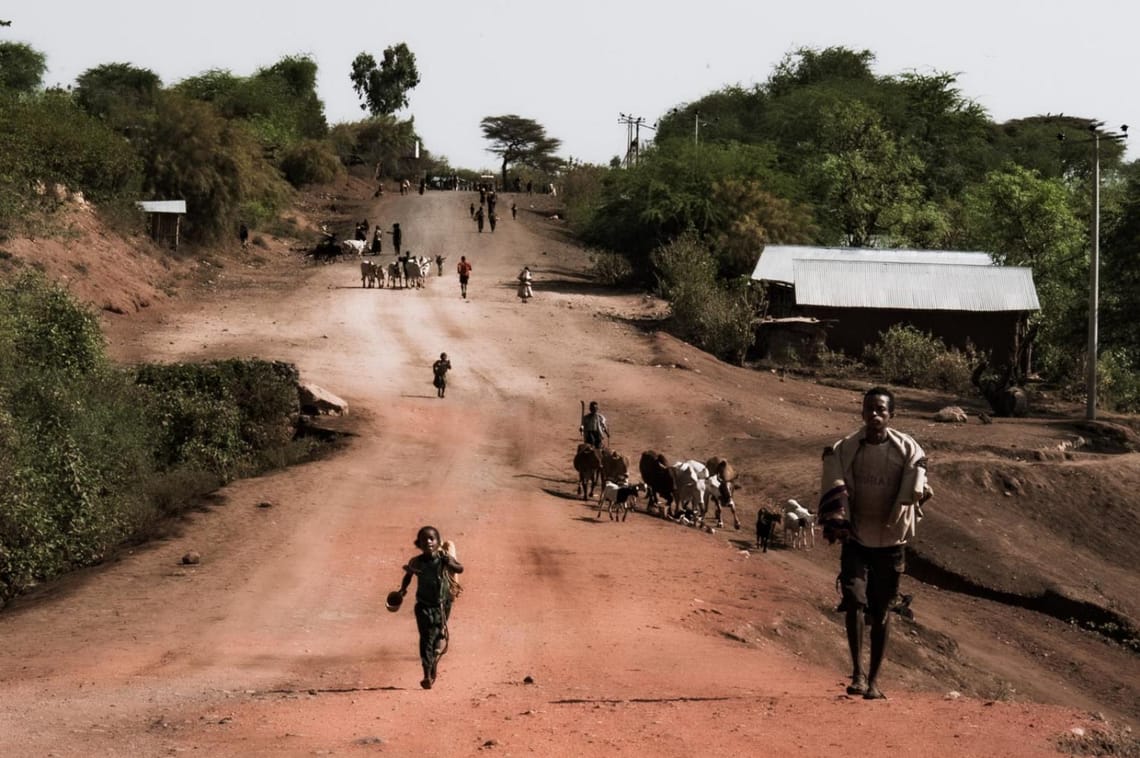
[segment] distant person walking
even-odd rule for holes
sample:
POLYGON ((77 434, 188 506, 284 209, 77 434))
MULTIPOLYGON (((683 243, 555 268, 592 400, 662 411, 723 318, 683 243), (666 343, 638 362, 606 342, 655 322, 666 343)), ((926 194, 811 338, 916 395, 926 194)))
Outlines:
POLYGON ((482 233, 483 231, 485 216, 482 206, 476 211, 475 220, 478 228, 478 232, 482 233))
POLYGON ((379 224, 375 227, 371 245, 371 252, 374 254, 380 254, 382 250, 382 231, 379 224))
POLYGON ((469 210, 470 218, 474 220, 475 210, 476 212, 475 204, 472 202, 470 205, 469 210))
POLYGON ((491 233, 495 231, 497 220, 497 214, 492 211, 488 215, 488 219, 491 233))
POLYGON ((472 270, 472 266, 467 260, 465 256, 461 256, 461 259, 457 265, 457 270, 461 291, 461 295, 463 299, 467 299, 467 294, 469 278, 472 270))
POLYGON ((895 408, 895 397, 889 390, 876 387, 864 393, 862 410, 863 427, 823 450, 821 492, 818 516, 828 542, 842 542, 839 578, 848 644, 853 668, 846 694, 870 700, 886 698, 878 687, 878 677, 888 644, 890 608, 898 592, 900 577, 905 570, 905 548, 921 515, 921 505, 933 494, 927 484, 925 453, 912 437, 888 427, 895 408), (866 618, 870 619, 870 665, 864 674, 861 655, 866 618))
POLYGON ((442 276, 443 264, 447 257, 440 254, 435 255, 435 261, 437 268, 437 276, 442 276))
POLYGON ((512 202, 510 208, 512 219, 513 220, 517 219, 517 206, 515 202, 512 202))
POLYGON ((394 248, 396 256, 399 256, 401 252, 402 240, 402 232, 399 223, 393 223, 392 231, 388 233, 391 234, 394 248))
POLYGON ((249 228, 243 221, 239 227, 239 240, 242 248, 247 248, 249 236, 249 228))
POLYGON ((519 298, 525 303, 533 296, 532 287, 532 282, 533 278, 530 270, 528 266, 524 267, 517 277, 519 284, 517 293, 519 298))

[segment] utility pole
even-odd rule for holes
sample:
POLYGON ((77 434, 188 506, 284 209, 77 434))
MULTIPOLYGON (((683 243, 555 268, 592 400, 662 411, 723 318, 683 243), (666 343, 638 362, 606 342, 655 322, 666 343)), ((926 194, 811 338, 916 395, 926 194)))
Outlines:
POLYGON ((640 129, 642 125, 649 129, 655 128, 645 124, 645 118, 623 113, 620 113, 618 123, 623 123, 627 125, 626 154, 625 164, 627 168, 637 164, 639 156, 640 144, 640 129))
MULTIPOLYGON (((1089 302, 1086 387, 1086 420, 1096 420, 1097 393, 1098 331, 1099 308, 1100 198, 1100 162, 1099 145, 1101 139, 1120 142, 1127 138, 1128 125, 1122 125, 1119 132, 1101 132, 1104 121, 1093 121, 1087 127, 1092 137, 1077 143, 1092 143, 1093 149, 1091 243, 1089 282, 1089 302)), ((1066 141, 1066 136, 1063 132, 1058 134, 1058 140, 1066 141)))

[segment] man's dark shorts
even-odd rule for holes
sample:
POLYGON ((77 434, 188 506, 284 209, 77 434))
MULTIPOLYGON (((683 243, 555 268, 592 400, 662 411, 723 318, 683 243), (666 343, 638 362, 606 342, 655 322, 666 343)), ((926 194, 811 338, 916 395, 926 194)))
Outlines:
POLYGON ((602 435, 600 431, 585 431, 584 436, 585 442, 598 449, 602 449, 602 435))
POLYGON ((854 606, 868 608, 873 616, 885 614, 899 589, 900 576, 905 572, 905 545, 876 548, 866 547, 853 540, 848 540, 842 546, 840 579, 844 609, 854 606))

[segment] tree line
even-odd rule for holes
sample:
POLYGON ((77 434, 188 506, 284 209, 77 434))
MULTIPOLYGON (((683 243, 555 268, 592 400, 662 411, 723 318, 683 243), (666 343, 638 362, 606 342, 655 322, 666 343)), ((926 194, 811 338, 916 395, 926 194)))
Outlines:
MULTIPOLYGON (((660 266, 696 255, 712 262, 711 268, 686 263, 688 274, 703 277, 712 303, 724 299, 754 314, 759 296, 745 284, 760 250, 768 243, 982 250, 992 253, 1001 264, 1031 266, 1043 309, 1034 318, 1037 328, 1035 369, 1062 386, 1077 386, 1083 373, 1087 317, 1092 167, 1090 118, 1048 114, 998 123, 958 88, 955 75, 948 73, 877 75, 872 51, 835 47, 799 50, 785 57, 761 85, 726 87, 662 115, 652 145, 608 166, 580 166, 565 175, 570 220, 584 241, 624 258, 619 267, 606 254, 607 269, 668 289, 684 278, 660 266)), ((1140 240, 1140 163, 1126 162, 1120 142, 1100 141, 1102 254, 1101 305, 1102 370, 1116 406, 1140 406, 1135 370, 1140 367, 1140 331, 1131 315, 1140 307, 1140 261, 1134 253, 1140 240)), ((750 344, 751 329, 720 345, 722 357, 739 359, 750 344)))
MULTIPOLYGON (((0 42, 0 233, 14 234, 30 212, 49 211, 57 200, 49 188, 60 184, 97 202, 102 209, 132 209, 139 199, 186 199, 185 237, 192 242, 211 243, 232 232, 243 221, 251 225, 267 224, 292 202, 294 188, 335 181, 350 166, 363 164, 394 177, 410 172, 413 147, 419 140, 412 118, 397 118, 396 111, 407 105, 407 92, 419 82, 414 56, 403 43, 386 48, 380 63, 364 52, 354 62, 349 76, 369 115, 359 121, 330 126, 316 91, 317 64, 306 55, 287 56, 244 77, 218 68, 167 85, 150 69, 116 61, 85 70, 70 87, 43 87, 46 57, 24 43, 0 42)), ((452 170, 423 150, 416 168, 440 173, 452 170)))

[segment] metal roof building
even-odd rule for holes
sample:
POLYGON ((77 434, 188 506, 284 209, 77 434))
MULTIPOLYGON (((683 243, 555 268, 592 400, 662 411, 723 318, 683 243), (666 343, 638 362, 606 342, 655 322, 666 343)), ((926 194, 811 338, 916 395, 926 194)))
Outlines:
POLYGON ((138 207, 147 214, 150 235, 156 242, 169 244, 174 248, 178 247, 180 240, 180 217, 188 212, 185 200, 156 200, 154 201, 137 201, 138 207))
POLYGON ((790 245, 767 245, 762 252, 751 276, 753 280, 795 284, 794 262, 806 260, 838 260, 892 263, 906 263, 933 262, 964 265, 993 266, 994 262, 991 255, 984 252, 856 248, 795 246, 790 245))
MULTIPOLYGON (((892 326, 905 324, 936 336, 948 345, 964 349, 968 344, 990 353, 998 364, 1016 352, 1026 332, 1028 314, 1040 308, 1031 268, 996 266, 990 253, 978 252, 830 248, 773 245, 764 249, 751 277, 767 285, 767 317, 767 346, 761 345, 761 351, 771 353, 773 345, 787 338, 786 316, 813 317, 826 327, 827 347, 857 356, 892 326)), ((815 349, 805 343, 796 347, 801 357, 815 349)))
POLYGON ((1030 268, 985 266, 967 264, 795 259, 792 266, 796 306, 985 312, 1034 311, 1040 308, 1030 268))
POLYGON ((188 211, 185 200, 165 200, 163 201, 140 201, 136 204, 145 212, 150 213, 165 213, 184 214, 188 211))

